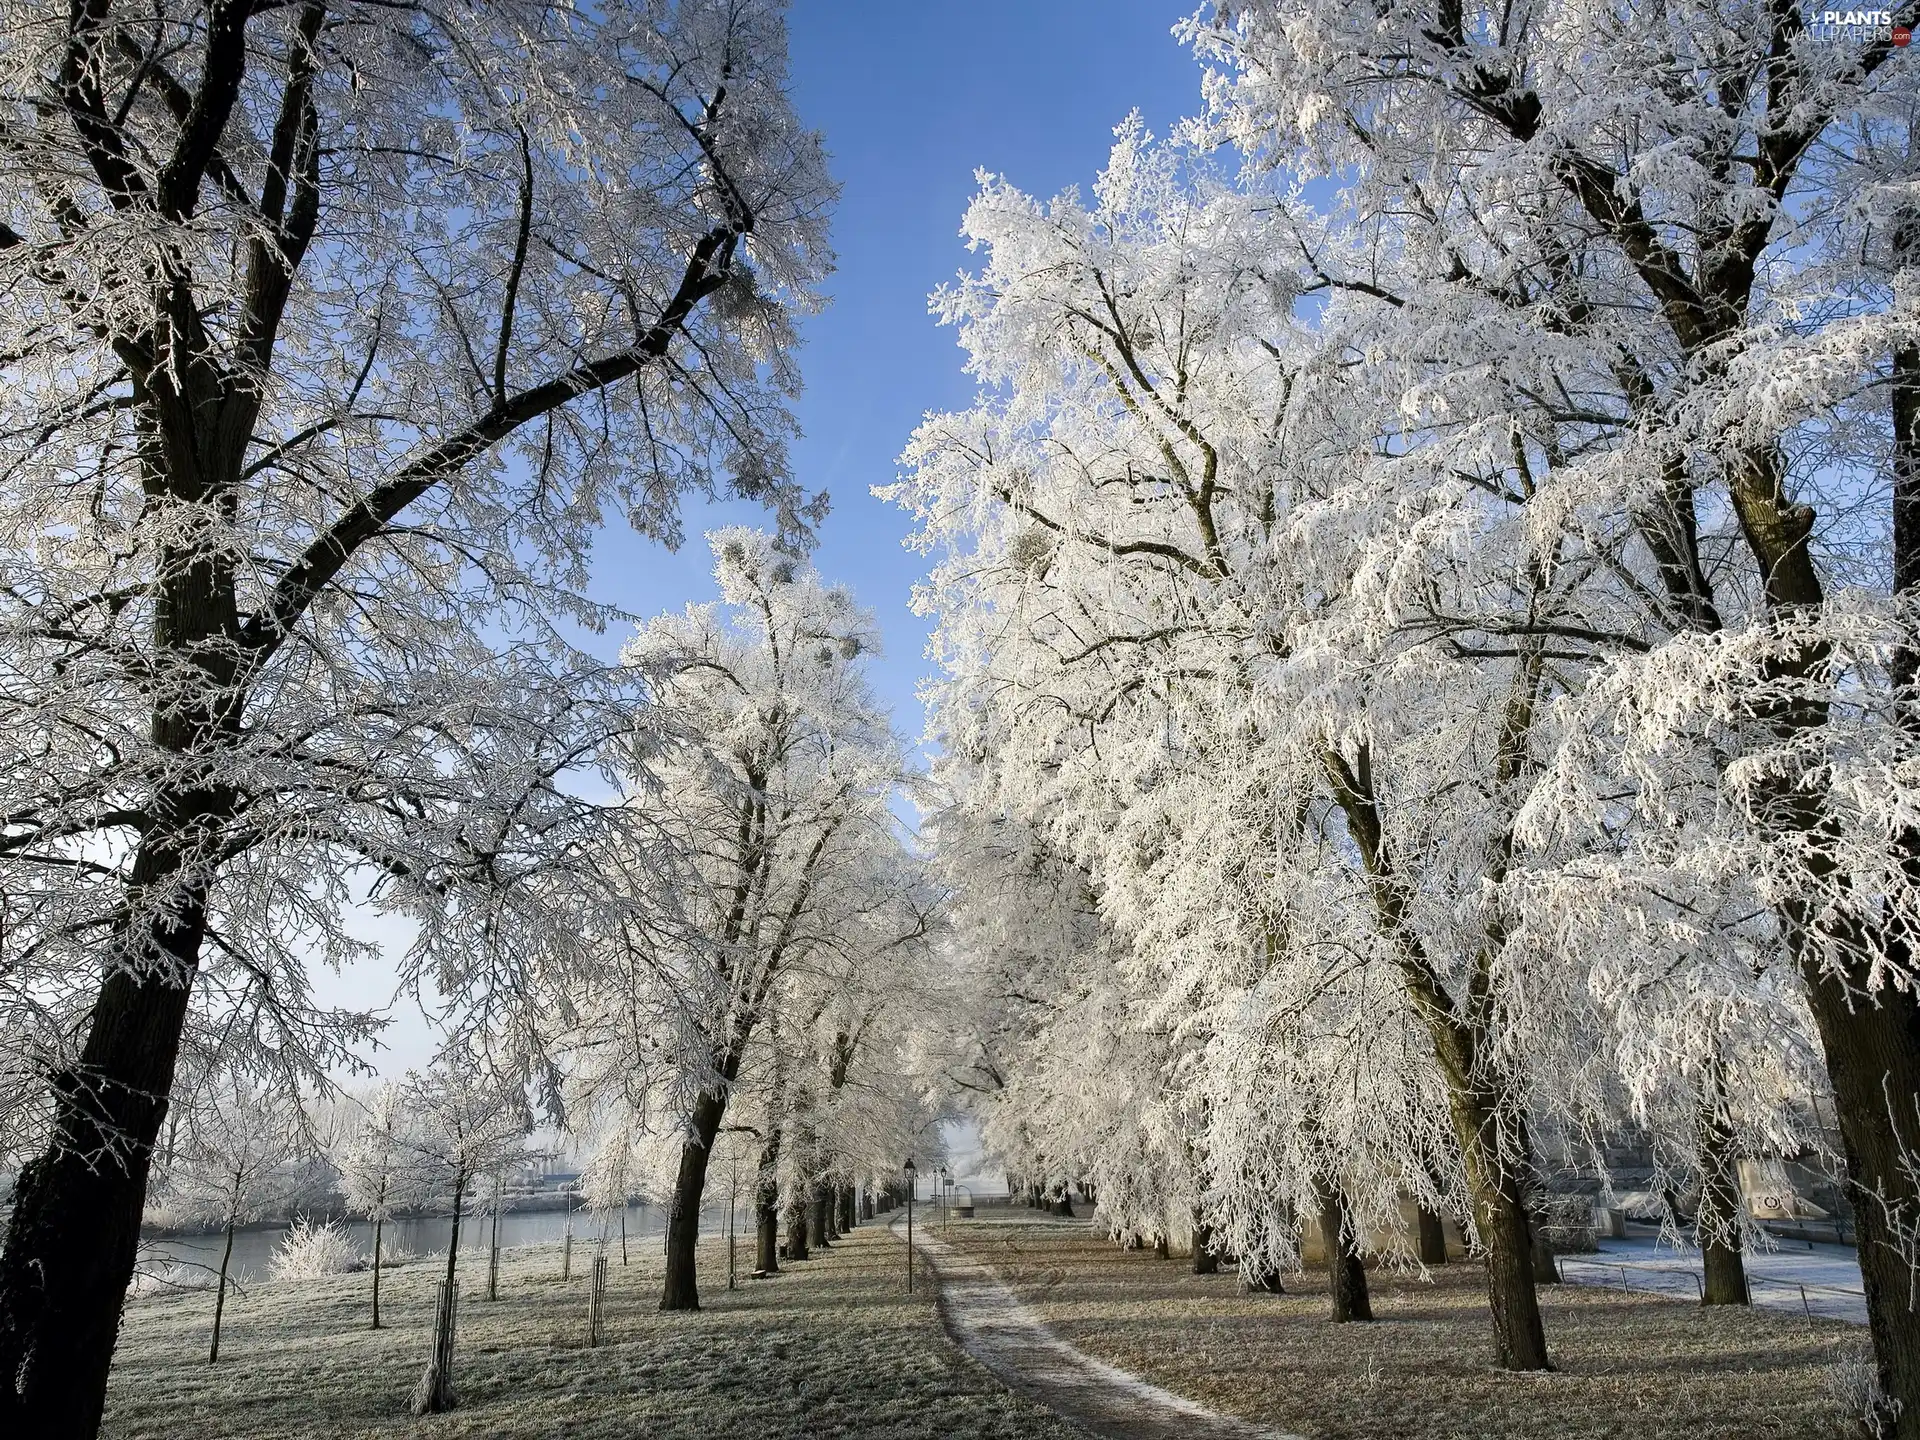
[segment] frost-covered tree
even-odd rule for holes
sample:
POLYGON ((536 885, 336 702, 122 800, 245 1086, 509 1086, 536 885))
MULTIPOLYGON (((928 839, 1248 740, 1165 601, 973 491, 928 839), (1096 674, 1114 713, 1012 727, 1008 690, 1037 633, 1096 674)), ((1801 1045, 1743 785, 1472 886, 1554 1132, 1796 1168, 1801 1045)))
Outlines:
MULTIPOLYGON (((1499 1348, 1516 1365, 1546 1363, 1529 1263, 1524 1097, 1480 999, 1502 943, 1449 933, 1447 894, 1478 895, 1487 877, 1488 787, 1512 787, 1497 756, 1500 716, 1532 712, 1512 646, 1458 667, 1482 692, 1443 716, 1421 701, 1429 653, 1395 646, 1366 564, 1416 546, 1413 566, 1380 575, 1384 584, 1438 579, 1421 560, 1478 517, 1422 503, 1433 469, 1482 461, 1487 442, 1464 417, 1465 455, 1421 444, 1418 460, 1389 468, 1369 462, 1408 438, 1404 423, 1382 435, 1402 385, 1424 378, 1389 363, 1357 382, 1336 362, 1379 306, 1309 336, 1293 311, 1298 296, 1331 287, 1299 228, 1273 221, 1286 198, 1241 192, 1183 168, 1134 124, 1125 128, 1091 207, 1065 196, 1046 207, 990 182, 968 215, 968 231, 988 247, 985 272, 945 297, 978 374, 1001 391, 969 414, 931 419, 909 448, 910 496, 936 542, 954 552, 930 591, 954 681, 943 699, 954 750, 991 759, 992 798, 1040 821, 1095 882, 1101 913, 1136 953, 1135 980, 1163 1007, 1160 1067, 1177 1074, 1210 1038, 1204 1003, 1223 956, 1258 970, 1293 964, 1310 993, 1321 972, 1319 940, 1342 920, 1279 915, 1276 869, 1344 866, 1354 882, 1333 896, 1372 905, 1424 1052, 1445 1076, 1458 1157, 1489 1266, 1499 1348), (1374 752, 1405 735, 1408 795, 1383 816, 1374 752), (1407 846, 1432 867, 1416 881, 1396 872, 1387 826, 1422 825, 1407 846), (1463 788, 1458 757, 1482 755, 1487 772, 1463 788), (1391 697, 1371 716, 1356 702, 1385 686, 1391 697), (1413 917, 1413 896, 1447 908, 1413 917), (1440 797, 1480 810, 1447 815, 1440 797)), ((1338 1154, 1293 1172, 1298 1210, 1316 1212, 1347 1167, 1338 1154)), ((1374 1169, 1379 1204, 1419 1172, 1409 1152, 1404 1175, 1374 1169)), ((1170 1158, 1205 1148, 1198 1133, 1164 1142, 1170 1158)), ((1180 1125, 1204 1125, 1204 1107, 1180 1106, 1180 1125)))
MULTIPOLYGON (((670 1047, 650 1121, 669 1116, 683 1126, 668 1201, 667 1267, 662 1309, 698 1308, 694 1266, 700 1209, 712 1150, 770 1007, 804 1005, 823 977, 843 966, 860 967, 889 942, 906 943, 926 924, 888 805, 904 774, 901 748, 866 681, 866 661, 877 645, 872 620, 843 588, 829 585, 768 534, 733 527, 709 536, 721 600, 647 623, 627 648, 626 661, 653 677, 653 705, 676 738, 651 758, 631 797, 689 861, 678 874, 680 923, 635 953, 643 973, 617 980, 620 996, 664 987, 678 1013, 677 1028, 665 1036, 624 1031, 625 1037, 670 1047)), ((595 1065, 622 1077, 647 1060, 603 1045, 595 1065)), ((605 1014, 601 1000, 588 997, 582 1008, 605 1014)))
MULTIPOLYGON (((903 486, 943 559, 926 593, 949 678, 936 698, 946 777, 984 818, 1012 815, 1086 872, 1088 903, 1119 942, 1110 1008, 1109 1034, 1159 1031, 1152 1056, 1114 1066, 1111 1105, 1158 1071, 1182 1101, 1131 1114, 1105 1153, 1137 1155, 1137 1193, 1154 1208, 1183 1154, 1199 1156, 1200 1201, 1249 1248, 1284 1258, 1287 1230, 1331 1193, 1391 1229, 1403 1195, 1454 1209, 1488 1258, 1498 1354, 1516 1368, 1546 1366, 1529 1208, 1544 1165, 1628 1110, 1681 1136, 1672 1165, 1701 1177, 1700 1231, 1720 1276, 1735 1265, 1734 1147, 1791 1144, 1798 1106, 1823 1085, 1801 1039, 1830 968, 1785 965, 1810 873, 1747 803, 1788 755, 1746 668, 1692 647, 1709 611, 1767 616, 1765 586, 1741 578, 1742 531, 1703 532, 1689 453, 1672 427, 1650 440, 1661 315, 1578 197, 1445 154, 1416 160, 1448 126, 1373 135, 1355 109, 1338 122, 1345 168, 1305 150, 1271 113, 1247 34, 1283 49, 1299 37, 1254 22, 1207 38, 1246 72, 1215 95, 1254 160, 1339 181, 1312 202, 1258 168, 1230 183, 1127 125, 1090 204, 1068 195, 1045 206, 990 180, 967 216, 986 265, 940 300, 989 391, 972 411, 930 419, 907 452, 903 486), (1631 944, 1608 932, 1609 915, 1641 929, 1631 944)), ((1831 831, 1851 886, 1884 895, 1895 930, 1905 903, 1857 785, 1831 831)), ((1834 681, 1870 710, 1871 662, 1834 681)), ((1837 576, 1862 572, 1837 540, 1821 557, 1837 576)), ((1344 41, 1295 62, 1341 69, 1344 41)), ((1872 969, 1902 994, 1897 953, 1872 969)), ((1903 1263, 1893 1221, 1878 1259, 1903 1263)))
MULTIPOLYGON (((423 1195, 441 1197, 451 1213, 444 1281, 450 1295, 456 1282, 461 1227, 468 1188, 480 1177, 494 1172, 523 1154, 531 1122, 525 1086, 495 1072, 481 1055, 444 1049, 426 1072, 409 1072, 402 1097, 411 1119, 406 1142, 423 1195)), ((442 1366, 438 1344, 415 1390, 412 1405, 415 1414, 439 1413, 455 1404, 451 1376, 442 1366)))
POLYGON ((409 1119, 403 1139, 420 1195, 435 1197, 448 1207, 451 1223, 445 1278, 450 1284, 455 1278, 461 1228, 467 1192, 477 1179, 494 1172, 523 1155, 532 1120, 523 1086, 500 1078, 472 1056, 449 1052, 438 1058, 428 1071, 410 1073, 400 1095, 409 1119))
POLYGON ((403 1085, 383 1081, 352 1101, 330 1152, 347 1209, 373 1224, 371 1328, 381 1329, 380 1306, 381 1265, 384 1225, 389 1219, 419 1203, 426 1195, 426 1178, 412 1135, 418 1122, 403 1085))
MULTIPOLYGON (((1703 752, 1719 751, 1716 800, 1740 826, 1697 826, 1701 845, 1628 856, 1650 877, 1675 864, 1697 875, 1723 863, 1726 842, 1770 908, 1812 1016, 1840 1121, 1878 1367, 1892 1434, 1920 1434, 1920 1315, 1911 1306, 1920 1205, 1911 1141, 1920 1066, 1911 942, 1919 904, 1909 774, 1913 734, 1914 444, 1912 56, 1882 31, 1817 35, 1800 8, 1779 0, 1609 12, 1550 3, 1518 12, 1399 3, 1362 14, 1312 0, 1234 0, 1195 24, 1193 35, 1215 63, 1214 117, 1258 165, 1281 163, 1332 182, 1335 210, 1355 227, 1388 236, 1454 213, 1463 192, 1481 195, 1497 266, 1464 256, 1460 268, 1519 302, 1528 341, 1570 342, 1613 375, 1606 387, 1537 390, 1543 411, 1587 439, 1552 482, 1567 514, 1609 515, 1634 535, 1624 570, 1662 630, 1610 656, 1571 732, 1602 741, 1556 757, 1563 815, 1590 826, 1623 773, 1653 812, 1692 785, 1703 752)), ((1462 378, 1503 360, 1504 340, 1455 337, 1433 353, 1462 378)))
MULTIPOLYGON (((488 0, 437 9, 342 0, 279 6, 235 0, 126 9, 17 7, 0 50, 8 103, 0 234, 0 471, 0 652, 5 655, 0 821, 7 1005, 46 1078, 0 1268, 0 1417, 13 1426, 89 1434, 97 1424, 149 1163, 183 1033, 204 1005, 270 1024, 306 1023, 305 957, 352 958, 338 915, 354 865, 380 877, 381 901, 438 917, 417 957, 458 990, 504 951, 477 943, 499 875, 561 815, 550 777, 591 751, 632 697, 565 645, 554 623, 601 618, 580 596, 586 543, 610 507, 652 536, 675 539, 681 491, 759 496, 797 528, 812 512, 785 470, 792 311, 812 304, 830 187, 816 140, 797 124, 786 93, 784 22, 777 0, 685 0, 566 9, 488 0)), ((511 938, 522 956, 584 928, 540 915, 531 886, 511 938)), ((337 1032, 319 1023, 297 1037, 322 1065, 337 1032)))
POLYGON ((234 1234, 239 1227, 270 1214, 297 1194, 303 1178, 296 1165, 310 1141, 300 1106, 234 1072, 215 1077, 192 1098, 191 1108, 164 1174, 161 1213, 171 1225, 202 1224, 217 1227, 224 1235, 207 1363, 217 1363, 234 1234))

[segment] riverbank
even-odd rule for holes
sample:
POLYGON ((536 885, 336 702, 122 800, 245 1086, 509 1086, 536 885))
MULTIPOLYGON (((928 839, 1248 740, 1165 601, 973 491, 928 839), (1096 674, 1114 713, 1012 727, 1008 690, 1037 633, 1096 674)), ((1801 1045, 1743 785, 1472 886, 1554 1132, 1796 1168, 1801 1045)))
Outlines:
MULTIPOLYGON (((665 1228, 665 1211, 657 1205, 634 1203, 622 1211, 600 1212, 548 1209, 502 1210, 500 1223, 501 1245, 511 1248, 560 1243, 570 1229, 577 1249, 604 1234, 617 1251, 624 1230, 630 1256, 657 1244, 665 1228)), ((224 1233, 209 1231, 142 1234, 140 1275, 146 1288, 213 1283, 224 1245, 224 1233)), ((274 1253, 289 1228, 282 1220, 246 1226, 236 1231, 229 1274, 242 1282, 264 1283, 270 1278, 274 1253)), ((390 1219, 384 1227, 383 1248, 385 1254, 423 1256, 437 1251, 443 1256, 452 1227, 449 1215, 427 1214, 390 1219)), ((462 1227, 462 1248, 486 1249, 492 1220, 483 1204, 467 1212, 462 1227)), ((373 1227, 367 1221, 351 1218, 338 1222, 359 1251, 370 1255, 373 1227)), ((725 1225, 724 1207, 703 1210, 702 1228, 719 1232, 725 1225)))
POLYGON ((1521 1376, 1492 1369, 1483 1271, 1462 1262, 1435 1271, 1431 1279, 1369 1271, 1376 1324, 1329 1325, 1324 1275, 1286 1276, 1289 1295, 1247 1295, 1233 1272, 1195 1277, 1186 1259, 1156 1260, 1149 1251, 1124 1252, 1083 1223, 1016 1220, 957 1222, 936 1232, 957 1251, 990 1267, 1056 1336, 1094 1357, 1221 1413, 1318 1440, 1540 1440, 1597 1440, 1629 1434, 1640 1440, 1823 1440, 1848 1433, 1833 1379, 1847 1359, 1864 1354, 1867 1340, 1856 1325, 1760 1310, 1712 1309, 1646 1295, 1573 1286, 1542 1287, 1542 1305, 1555 1374, 1521 1376))
POLYGON ((780 1276, 727 1291, 725 1242, 701 1246, 702 1311, 664 1315, 657 1310, 662 1267, 657 1242, 632 1251, 628 1267, 611 1251, 605 1344, 590 1350, 585 1343, 590 1246, 575 1242, 570 1280, 561 1282, 559 1246, 532 1247, 503 1254, 499 1301, 484 1301, 487 1252, 471 1250, 460 1257, 461 1305, 454 1380, 462 1404, 448 1415, 416 1421, 407 1414, 407 1398, 427 1359, 435 1265, 415 1264, 383 1274, 383 1331, 367 1330, 370 1277, 362 1274, 250 1287, 227 1302, 219 1365, 205 1364, 213 1298, 203 1292, 136 1298, 127 1304, 102 1433, 111 1440, 336 1440, 340 1437, 602 1437, 606 1440, 813 1440, 843 1434, 905 1440, 944 1432, 991 1440, 1069 1440, 1070 1431, 1039 1407, 1010 1393, 945 1339, 928 1284, 905 1296, 903 1245, 873 1224, 780 1276))

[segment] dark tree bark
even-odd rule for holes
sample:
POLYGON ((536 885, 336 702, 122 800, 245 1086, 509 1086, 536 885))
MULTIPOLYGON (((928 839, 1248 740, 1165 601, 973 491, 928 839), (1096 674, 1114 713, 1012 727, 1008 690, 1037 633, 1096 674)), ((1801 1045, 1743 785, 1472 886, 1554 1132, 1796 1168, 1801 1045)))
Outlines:
MULTIPOLYGON (((435 1351, 415 1393, 413 1405, 415 1415, 445 1412, 453 1407, 455 1399, 449 1370, 441 1365, 442 1357, 437 1342, 435 1351)), ((454 1287, 465 1189, 468 1179, 467 1171, 461 1169, 456 1171, 453 1198, 453 1207, 446 1270, 444 1277, 449 1306, 454 1287)), ((436 1326, 442 1317, 436 1316, 436 1326)))
MULTIPOLYGON (((502 1178, 497 1172, 494 1179, 491 1213, 491 1229, 487 1292, 488 1301, 496 1301, 498 1297, 499 1227, 502 1190, 502 1178)), ((624 1265, 624 1213, 623 1209, 623 1261, 624 1265)))
POLYGON ((1219 1268, 1219 1257, 1214 1248, 1214 1237, 1212 1227, 1203 1222, 1197 1205, 1192 1213, 1192 1273, 1199 1275, 1216 1274, 1219 1268))
POLYGON ((1276 1268, 1248 1271, 1243 1264, 1244 1286, 1251 1293, 1285 1294, 1286 1292, 1280 1271, 1276 1268))
POLYGON ((1487 1266, 1489 1294, 1496 1341, 1496 1357, 1503 1368, 1522 1370, 1550 1370, 1536 1291, 1531 1224, 1525 1204, 1523 1182, 1498 1157, 1481 1154, 1470 1163, 1469 1187, 1474 1206, 1476 1227, 1487 1266))
POLYGON ((776 1126, 771 1131, 761 1153, 755 1188, 756 1247, 756 1268, 767 1274, 779 1273, 778 1204, 779 1197, 777 1171, 782 1132, 776 1126))
POLYGON ((1849 1000, 1836 983, 1809 978, 1809 996, 1825 1046, 1847 1164, 1849 1198, 1854 1208, 1860 1261, 1881 1390, 1902 1409, 1890 1435, 1895 1440, 1920 1440, 1920 1312, 1910 1305, 1911 1275, 1901 1248, 1901 1229, 1920 1220, 1920 1199, 1913 1176, 1904 1168, 1907 1156, 1902 1133, 1885 1119, 1891 1096, 1908 1135, 1916 1133, 1916 1099, 1920 1094, 1920 1006, 1912 995, 1884 989, 1873 1004, 1849 1000))
POLYGON ((1331 1303, 1331 1318, 1334 1323, 1369 1322, 1373 1319, 1365 1271, 1345 1198, 1337 1182, 1322 1179, 1317 1185, 1321 1236, 1329 1276, 1331 1303))
POLYGON ((1418 1255, 1422 1264, 1429 1266, 1439 1266, 1447 1263, 1447 1251, 1442 1216, 1420 1205, 1417 1209, 1418 1255))
POLYGON ((1562 1283, 1557 1257, 1539 1222, 1539 1217, 1531 1212, 1528 1217, 1532 1249, 1532 1266, 1535 1285, 1556 1285, 1562 1283))
POLYGON ((372 1265, 372 1319, 371 1328, 377 1330, 382 1328, 380 1313, 381 1268, 385 1193, 383 1188, 381 1199, 381 1208, 376 1214, 373 1242, 372 1265))
POLYGON ((1156 1236, 1152 1247, 1155 1258, 1163 1260, 1170 1258, 1170 1244, 1167 1236, 1163 1233, 1156 1236))
POLYGON ((814 1248, 828 1249, 829 1210, 824 1183, 817 1182, 811 1188, 805 1206, 807 1239, 814 1248))
MULTIPOLYGON (((1920 1310, 1911 1303, 1911 1276, 1897 1246, 1899 1235, 1920 1228, 1920 1186, 1907 1160, 1920 1130, 1920 996, 1885 985, 1869 1007, 1842 996, 1830 977, 1820 986, 1815 1011, 1839 1108, 1842 1136, 1880 1388, 1900 1413, 1892 1420, 1894 1440, 1920 1440, 1920 1310)), ((1920 347, 1904 344, 1892 353, 1892 589, 1909 604, 1920 600, 1920 347)), ((1909 643, 1894 649, 1888 675, 1899 699, 1899 719, 1909 757, 1920 749, 1920 646, 1909 643)), ((1920 215, 1905 209, 1890 232, 1893 267, 1911 285, 1920 274, 1920 215)), ((1889 917, 1882 944, 1891 959, 1911 974, 1916 968, 1920 938, 1889 917)), ((1910 830, 1898 837, 1899 859, 1909 885, 1920 889, 1920 833, 1910 830)), ((1858 986, 1867 967, 1856 963, 1845 979, 1858 986)), ((1907 142, 1910 159, 1916 147, 1911 134, 1907 142)), ((1803 974, 1815 968, 1802 958, 1803 974)))
POLYGON ((689 1123, 691 1133, 683 1142, 667 1219, 666 1270, 660 1307, 661 1311, 699 1310, 696 1265, 700 1215, 712 1150, 724 1115, 725 1099, 705 1090, 697 1097, 689 1123))
POLYGON ((1742 1251, 1741 1200, 1735 1137, 1724 1112, 1725 1092, 1723 1071, 1717 1063, 1708 1066, 1697 1119, 1697 1144, 1702 1168, 1702 1193, 1696 1228, 1703 1255, 1704 1272, 1703 1303, 1711 1306, 1751 1304, 1742 1251))
POLYGON ((453 1191, 453 1204, 448 1252, 444 1278, 449 1287, 455 1282, 458 1250, 462 1218, 464 1193, 468 1177, 463 1169, 456 1172, 456 1181, 453 1191))
MULTIPOLYGON (((1405 922, 1412 900, 1387 845, 1373 785, 1369 751, 1363 745, 1355 765, 1331 750, 1323 755, 1328 782, 1363 861, 1382 931, 1394 945, 1404 988, 1429 1032, 1447 1089, 1450 1113, 1473 1207, 1475 1227, 1485 1257, 1497 1365, 1512 1370, 1551 1370, 1535 1286, 1531 1230, 1525 1205, 1527 1146, 1511 1121, 1503 1121, 1501 1076, 1484 1058, 1490 1037, 1477 1008, 1458 1009, 1418 935, 1405 922)), ((1501 779, 1509 781, 1531 708, 1532 689, 1518 682, 1503 731, 1501 779)), ((1481 987, 1503 937, 1493 932, 1474 959, 1469 998, 1481 987)), ((1496 854, 1495 875, 1504 874, 1504 861, 1496 854)))
MULTIPOLYGON (((12 1388, 0 1382, 0 1428, 22 1435, 88 1437, 98 1431, 124 1297, 134 1268, 153 1145, 166 1110, 189 992, 171 979, 195 969, 205 926, 204 891, 191 886, 176 928, 151 927, 144 947, 161 962, 139 978, 117 969, 101 985, 78 1066, 52 1076, 55 1138, 17 1177, 0 1272, 0 1377, 12 1378, 12 1388)), ((179 862, 177 848, 150 838, 134 861, 135 880, 164 888, 179 862)))
POLYGON ((789 1201, 787 1215, 787 1258, 791 1261, 803 1261, 809 1259, 807 1206, 803 1193, 796 1193, 789 1201))
POLYGON ((225 1293, 234 1237, 235 1223, 231 1214, 226 1225, 223 1254, 218 1276, 216 1306, 208 1361, 209 1365, 217 1363, 219 1350, 225 1293))

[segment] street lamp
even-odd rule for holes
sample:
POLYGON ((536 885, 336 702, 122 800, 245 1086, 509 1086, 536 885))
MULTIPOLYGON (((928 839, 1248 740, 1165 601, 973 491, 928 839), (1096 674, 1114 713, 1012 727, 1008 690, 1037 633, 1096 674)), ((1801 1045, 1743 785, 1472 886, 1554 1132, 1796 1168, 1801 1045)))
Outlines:
POLYGON ((942 1164, 937 1171, 941 1212, 941 1221, 944 1228, 948 1221, 947 1208, 947 1195, 949 1176, 946 1165, 942 1164))
POLYGON ((913 1205, 916 1177, 916 1166, 910 1155, 905 1161, 903 1167, 903 1174, 907 1189, 907 1290, 910 1296, 913 1289, 913 1277, 914 1265, 912 1232, 913 1216, 913 1205))

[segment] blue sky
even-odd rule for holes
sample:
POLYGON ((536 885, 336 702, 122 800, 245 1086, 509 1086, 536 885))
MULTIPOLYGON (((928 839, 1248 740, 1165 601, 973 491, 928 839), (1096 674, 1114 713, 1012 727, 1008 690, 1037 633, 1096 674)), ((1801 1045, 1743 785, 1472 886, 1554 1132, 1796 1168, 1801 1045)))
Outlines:
MULTIPOLYGON (((924 719, 913 695, 925 672, 926 625, 909 611, 910 588, 923 569, 922 558, 903 547, 908 517, 867 492, 895 477, 895 459, 924 412, 966 406, 973 394, 954 335, 927 314, 927 294, 969 263, 957 228, 981 166, 1047 197, 1070 185, 1089 186, 1106 160, 1114 126, 1138 107, 1158 134, 1198 108, 1200 69, 1170 33, 1196 0, 797 0, 790 14, 793 89, 802 122, 823 132, 842 197, 834 218, 832 303, 805 325, 796 473, 805 485, 833 496, 816 561, 829 580, 849 585, 880 620, 887 652, 876 667, 875 684, 908 738, 918 738, 924 719)), ((712 597, 701 531, 717 523, 758 523, 765 513, 749 505, 695 508, 688 516, 689 542, 677 553, 611 530, 596 547, 595 596, 644 616, 712 597)))
MULTIPOLYGON (((966 406, 974 395, 953 332, 937 327, 927 312, 927 294, 970 262, 957 228, 981 167, 997 172, 1028 192, 1048 197, 1071 185, 1089 187, 1107 158, 1114 126, 1137 107, 1158 134, 1198 107, 1200 68, 1170 34, 1194 0, 799 0, 790 15, 793 86, 802 122, 823 132, 842 195, 834 218, 831 304, 806 324, 800 361, 806 388, 796 410, 804 432, 792 459, 803 483, 833 496, 815 561, 829 580, 849 585, 880 620, 886 648, 874 671, 875 686, 908 739, 918 739, 924 722, 914 691, 931 666, 924 656, 928 627, 908 607, 923 558, 903 546, 909 517, 868 492, 895 477, 895 459, 924 412, 966 406)), ((749 504, 691 507, 686 545, 672 553, 613 522, 596 543, 592 588, 596 597, 643 617, 714 597, 702 531, 724 523, 763 523, 765 512, 749 504)), ((417 1008, 402 1000, 373 1060, 388 1075, 428 1063, 436 1040, 417 1008)), ((393 993, 392 965, 363 964, 337 977, 319 969, 313 981, 319 1003, 381 1008, 393 993)), ((393 953, 409 934, 399 923, 361 911, 353 928, 393 953)), ((626 638, 610 632, 598 647, 611 655, 626 638)))

